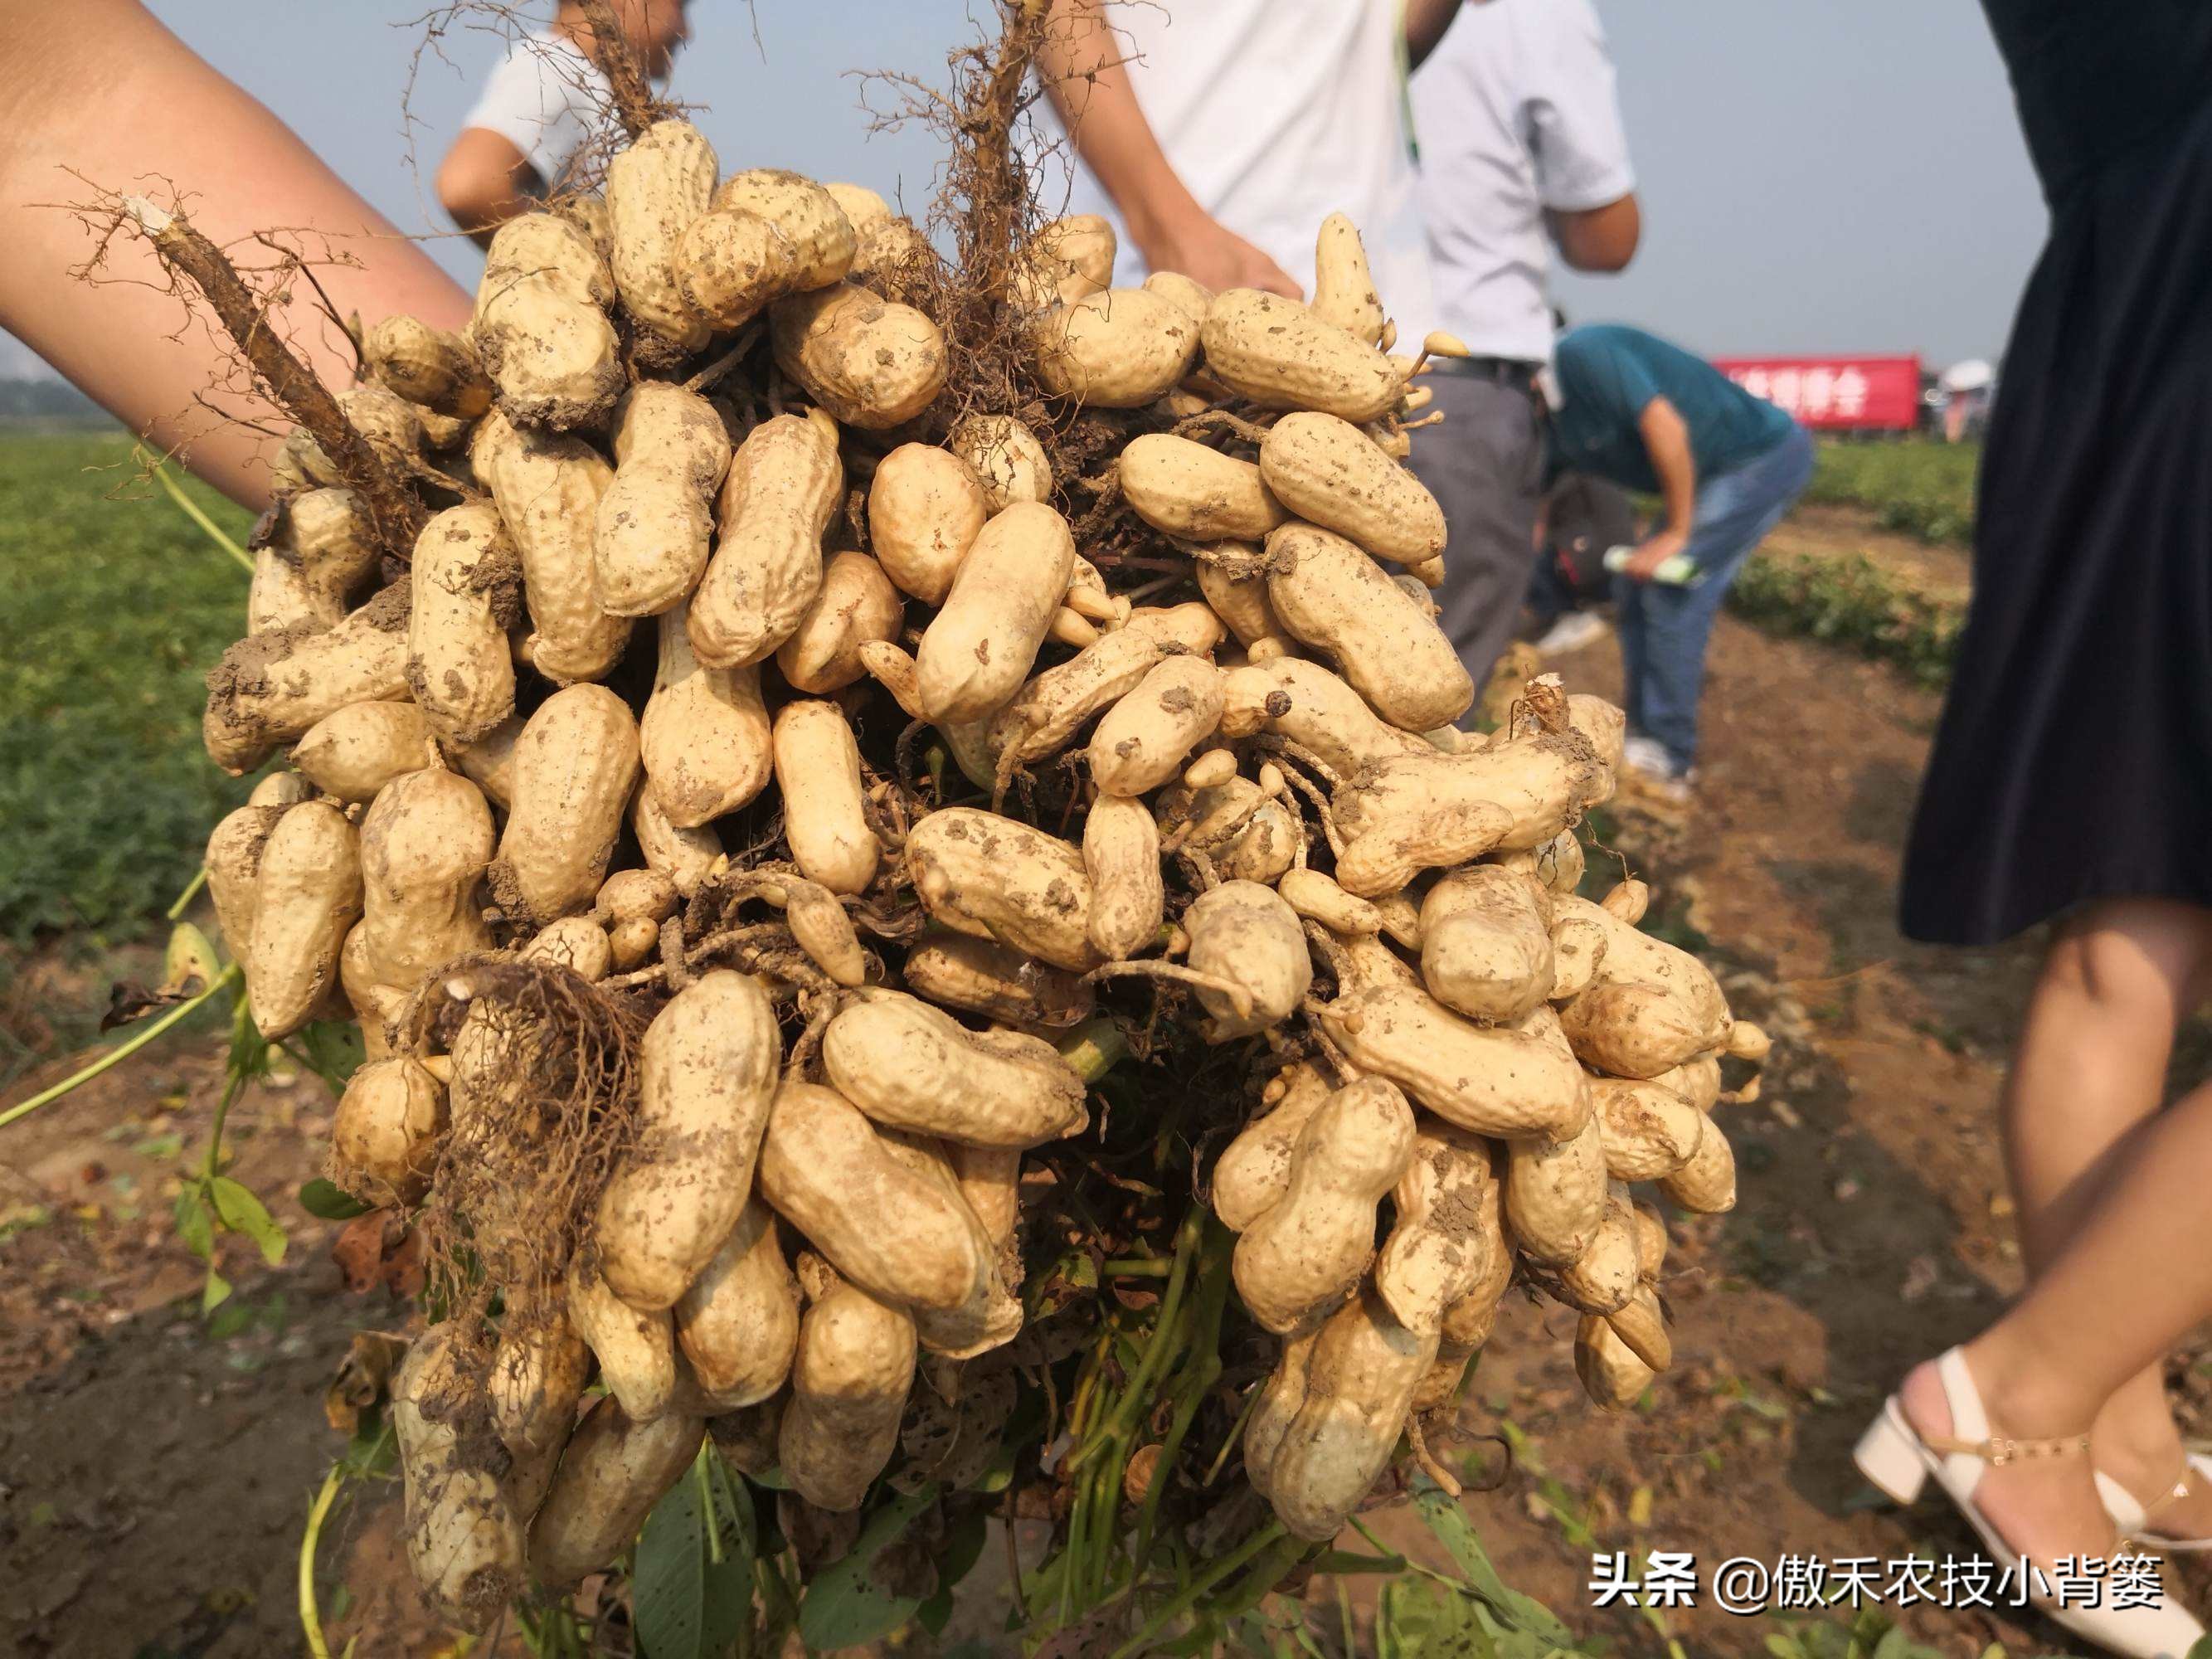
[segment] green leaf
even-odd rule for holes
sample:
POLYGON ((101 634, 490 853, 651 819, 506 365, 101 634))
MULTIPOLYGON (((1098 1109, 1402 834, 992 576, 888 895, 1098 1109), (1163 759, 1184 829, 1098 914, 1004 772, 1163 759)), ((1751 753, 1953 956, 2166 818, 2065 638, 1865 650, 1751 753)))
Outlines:
POLYGON ((373 1207, 360 1201, 325 1178, 317 1177, 307 1182, 300 1188, 297 1196, 300 1206, 310 1214, 324 1220, 338 1221, 349 1220, 368 1212, 373 1207))
POLYGON ((215 1311, 209 1322, 208 1334, 214 1340, 225 1340, 241 1333, 253 1322, 256 1311, 251 1304, 235 1299, 227 1302, 215 1311))
POLYGON ((1414 1498, 1417 1510, 1459 1566, 1471 1591, 1491 1607, 1510 1626, 1538 1637, 1553 1646, 1572 1649, 1575 1640, 1564 1624, 1539 1601, 1505 1585, 1482 1547, 1480 1539, 1458 1503, 1437 1488, 1425 1485, 1414 1498))
POLYGON ((875 1583, 872 1570, 877 1555, 902 1534, 913 1518, 936 1500, 933 1484, 915 1493, 897 1497, 871 1515, 852 1551, 819 1573, 807 1589, 799 1613, 799 1631, 810 1650, 845 1648, 878 1641, 912 1619, 924 1597, 888 1594, 875 1583))
POLYGON ((204 1315, 210 1314, 232 1295, 232 1285, 210 1266, 208 1272, 203 1291, 202 1311, 204 1315))
POLYGON ((208 1207, 204 1189, 196 1183, 184 1187, 177 1195, 173 1209, 174 1223, 180 1241, 194 1255, 205 1261, 211 1259, 214 1236, 213 1218, 208 1207))
POLYGON ((243 1184, 230 1177, 217 1176, 209 1182, 215 1212, 226 1228, 252 1238, 269 1266, 280 1265, 284 1258, 288 1241, 284 1231, 258 1197, 243 1184))
POLYGON ((319 1021, 309 1023, 298 1035, 308 1064, 336 1094, 342 1093, 348 1080, 366 1059, 360 1026, 350 1022, 319 1021))
POLYGON ((635 1555, 632 1583, 633 1616, 641 1651, 648 1659, 720 1659, 750 1622, 754 1552, 753 1519, 750 1499, 709 1447, 700 1461, 655 1506, 641 1533, 635 1555), (714 1536, 710 1539, 703 1487, 712 1492, 714 1536))
POLYGON ((166 951, 164 966, 164 987, 173 991, 184 991, 196 981, 198 989, 212 984, 221 973, 217 953, 204 932, 194 924, 181 921, 173 927, 166 951))

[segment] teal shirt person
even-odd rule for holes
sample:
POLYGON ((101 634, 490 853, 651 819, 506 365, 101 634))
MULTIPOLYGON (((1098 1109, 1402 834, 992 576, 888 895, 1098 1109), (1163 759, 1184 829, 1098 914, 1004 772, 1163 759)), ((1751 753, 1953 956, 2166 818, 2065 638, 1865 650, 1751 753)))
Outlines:
POLYGON ((1662 489, 1637 422, 1654 398, 1664 397, 1686 424, 1700 483, 1741 466, 1771 450, 1797 430, 1796 422, 1778 406, 1751 395, 1705 361, 1661 338, 1632 326, 1608 324, 1578 326, 1559 338, 1554 361, 1558 394, 1551 411, 1551 470, 1593 473, 1632 491, 1656 494, 1662 489))

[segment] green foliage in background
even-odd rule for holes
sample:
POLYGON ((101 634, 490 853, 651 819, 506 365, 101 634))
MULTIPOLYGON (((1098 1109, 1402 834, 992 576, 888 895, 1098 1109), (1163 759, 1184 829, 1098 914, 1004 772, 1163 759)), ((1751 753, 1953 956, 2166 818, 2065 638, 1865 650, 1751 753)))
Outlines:
POLYGON ((1920 441, 1872 443, 1821 443, 1814 478, 1804 498, 1809 503, 1857 507, 1872 513, 1881 527, 1934 544, 1964 545, 1970 542, 1975 486, 1981 451, 1978 443, 1945 444, 1920 441))
MULTIPOLYGON (((246 785, 224 777, 207 761, 199 738, 204 674, 242 628, 246 575, 153 485, 137 481, 130 440, 118 434, 0 434, 0 570, 5 570, 8 648, 0 657, 0 944, 22 945, 46 930, 82 929, 111 943, 145 934, 198 866, 207 834, 216 817, 243 799, 246 785)), ((222 527, 242 540, 247 515, 195 483, 185 486, 222 527)))
POLYGON ((1893 663, 1924 684, 1938 687, 1947 680, 1965 617, 1964 605, 1913 589, 1859 553, 1842 557, 1778 553, 1767 550, 1747 562, 1729 593, 1729 605, 1737 615, 1771 629, 1852 647, 1870 659, 1893 663))

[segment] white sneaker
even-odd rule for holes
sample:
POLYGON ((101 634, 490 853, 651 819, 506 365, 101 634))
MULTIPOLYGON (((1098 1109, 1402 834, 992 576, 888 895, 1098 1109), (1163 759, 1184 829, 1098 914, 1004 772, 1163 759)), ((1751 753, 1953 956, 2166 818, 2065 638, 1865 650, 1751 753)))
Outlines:
POLYGON ((1534 650, 1544 658, 1571 653, 1604 638, 1613 631, 1611 624, 1595 611, 1581 611, 1563 613, 1534 644, 1534 650))
POLYGON ((1674 768, 1670 757, 1662 744, 1650 736, 1630 735, 1624 743, 1623 761, 1626 767, 1651 779, 1666 780, 1674 776, 1674 768))

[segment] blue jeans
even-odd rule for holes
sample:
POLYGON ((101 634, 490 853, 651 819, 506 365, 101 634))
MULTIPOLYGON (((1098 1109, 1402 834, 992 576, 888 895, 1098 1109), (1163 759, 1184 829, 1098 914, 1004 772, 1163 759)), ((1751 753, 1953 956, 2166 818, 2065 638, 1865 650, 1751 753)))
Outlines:
POLYGON ((1743 564, 1808 484, 1815 465, 1813 441, 1800 427, 1771 448, 1741 465, 1705 480, 1697 494, 1692 526, 1685 553, 1698 568, 1692 584, 1680 586, 1638 582, 1620 574, 1614 579, 1629 731, 1655 738, 1666 750, 1677 774, 1687 770, 1695 760, 1698 711, 1710 631, 1729 588, 1743 564))

